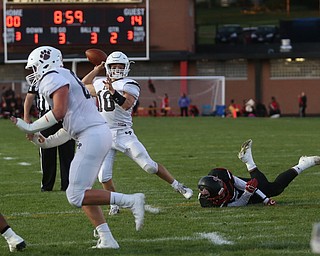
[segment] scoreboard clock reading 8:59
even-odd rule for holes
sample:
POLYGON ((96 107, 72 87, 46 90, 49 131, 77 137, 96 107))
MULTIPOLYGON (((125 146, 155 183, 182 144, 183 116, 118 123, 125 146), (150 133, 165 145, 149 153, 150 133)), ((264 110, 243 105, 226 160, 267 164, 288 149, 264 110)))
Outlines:
POLYGON ((125 52, 130 59, 143 60, 149 59, 149 45, 148 24, 149 20, 148 13, 149 11, 148 0, 140 4, 55 4, 45 4, 41 3, 25 4, 4 2, 4 40, 5 62, 12 63, 25 62, 30 51, 39 46, 48 45, 55 47, 61 50, 64 56, 64 60, 77 60, 81 61, 84 56, 84 52, 89 48, 98 48, 108 53, 117 50, 125 52))

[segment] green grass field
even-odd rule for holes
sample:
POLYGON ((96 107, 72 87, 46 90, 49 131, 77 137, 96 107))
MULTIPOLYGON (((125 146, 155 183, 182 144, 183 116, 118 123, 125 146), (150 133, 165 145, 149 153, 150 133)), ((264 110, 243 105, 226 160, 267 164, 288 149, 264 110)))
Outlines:
MULTIPOLYGON (((14 230, 26 240, 28 248, 20 255, 69 255, 194 255, 238 256, 285 255, 312 255, 309 244, 313 223, 320 221, 320 192, 319 188, 320 174, 320 165, 307 170, 293 181, 283 194, 275 198, 278 204, 274 207, 259 205, 237 208, 201 208, 197 200, 197 181, 214 167, 226 167, 236 175, 248 176, 245 165, 236 158, 241 143, 249 138, 253 138, 253 152, 256 163, 271 181, 279 173, 295 165, 301 155, 320 155, 319 118, 295 118, 265 119, 251 118, 225 119, 213 117, 185 118, 150 118, 134 117, 135 130, 153 158, 167 167, 176 178, 193 189, 195 193, 192 199, 188 201, 155 175, 150 175, 140 170, 138 166, 119 153, 115 167, 114 178, 118 191, 126 193, 143 192, 146 196, 146 203, 160 209, 159 215, 146 212, 144 229, 140 232, 135 232, 133 216, 130 211, 125 209, 118 215, 110 217, 107 214, 108 207, 104 207, 108 223, 120 246, 120 250, 104 250, 90 249, 95 243, 93 235, 93 228, 81 210, 68 205, 65 193, 59 191, 59 177, 56 183, 55 191, 40 193, 41 176, 37 148, 25 139, 25 135, 16 128, 7 120, 0 120, 1 140, 0 147, 1 167, 0 190, 1 198, 0 211, 4 214, 14 230)), ((9 252, 5 240, 0 238, 0 255, 13 255, 9 252)), ((98 182, 94 187, 101 188, 98 182)))

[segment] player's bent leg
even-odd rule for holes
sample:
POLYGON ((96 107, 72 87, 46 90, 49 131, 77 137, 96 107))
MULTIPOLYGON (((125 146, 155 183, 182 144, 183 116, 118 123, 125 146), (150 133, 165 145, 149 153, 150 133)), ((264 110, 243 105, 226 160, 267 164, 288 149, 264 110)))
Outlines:
POLYGON ((106 199, 103 200, 95 198, 84 198, 87 196, 84 194, 91 190, 92 187, 97 178, 99 171, 104 159, 111 147, 111 133, 105 132, 98 129, 93 129, 93 131, 84 132, 80 137, 78 143, 78 147, 73 160, 70 166, 69 183, 66 193, 69 203, 77 207, 82 207, 84 200, 89 205, 106 205, 106 199))
POLYGON ((103 163, 99 171, 98 177, 99 181, 99 182, 103 183, 108 181, 112 179, 113 173, 113 165, 116 155, 116 150, 112 149, 110 149, 108 153, 104 159, 103 158, 103 163))
POLYGON ((147 151, 141 142, 136 137, 126 144, 126 146, 129 150, 126 151, 125 154, 138 164, 142 169, 151 174, 155 174, 163 180, 170 184, 174 189, 183 195, 186 199, 190 199, 193 195, 193 191, 180 183, 176 181, 169 171, 163 166, 154 161, 149 155, 147 151))
MULTIPOLYGON (((100 182, 101 182, 104 189, 112 192, 116 191, 115 188, 114 184, 112 180, 113 172, 113 165, 115 158, 116 154, 116 150, 112 149, 111 149, 105 158, 99 172, 98 178, 100 182)), ((120 207, 116 205, 110 205, 109 215, 115 215, 119 213, 120 211, 120 207)))

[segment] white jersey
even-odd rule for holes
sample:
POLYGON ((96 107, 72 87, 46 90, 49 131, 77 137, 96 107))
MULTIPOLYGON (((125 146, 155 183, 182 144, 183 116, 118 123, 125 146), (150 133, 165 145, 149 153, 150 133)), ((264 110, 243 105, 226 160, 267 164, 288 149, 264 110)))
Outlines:
POLYGON ((45 74, 39 83, 39 93, 44 96, 49 105, 53 108, 53 101, 51 96, 56 90, 66 85, 69 85, 68 104, 68 108, 65 116, 63 120, 63 128, 74 138, 80 133, 89 127, 100 125, 106 123, 97 110, 95 102, 81 81, 74 75, 72 71, 64 68, 58 68, 55 70, 53 70, 45 74))
POLYGON ((112 87, 119 92, 122 96, 125 92, 131 95, 136 99, 133 105, 130 109, 126 110, 114 102, 109 91, 105 87, 103 81, 106 79, 101 78, 94 81, 93 85, 95 89, 97 95, 98 101, 98 109, 101 113, 101 114, 107 122, 110 129, 119 129, 132 127, 132 111, 133 107, 136 103, 140 94, 140 88, 139 84, 135 81, 131 79, 127 78, 123 78, 112 82, 112 87))

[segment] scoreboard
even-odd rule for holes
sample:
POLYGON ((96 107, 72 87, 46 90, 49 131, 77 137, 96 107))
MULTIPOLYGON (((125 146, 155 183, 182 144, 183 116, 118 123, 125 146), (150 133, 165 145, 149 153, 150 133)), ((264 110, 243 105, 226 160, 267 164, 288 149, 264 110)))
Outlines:
POLYGON ((149 4, 148 0, 138 1, 124 1, 119 1, 122 3, 111 3, 88 1, 52 1, 48 0, 38 1, 27 0, 21 1, 4 1, 4 2, 4 50, 5 54, 4 58, 6 63, 16 63, 25 62, 29 54, 33 49, 43 45, 49 45, 57 48, 61 50, 65 61, 85 60, 84 52, 89 48, 98 48, 104 51, 108 54, 113 51, 119 50, 125 52, 130 59, 135 60, 149 60, 149 4))

